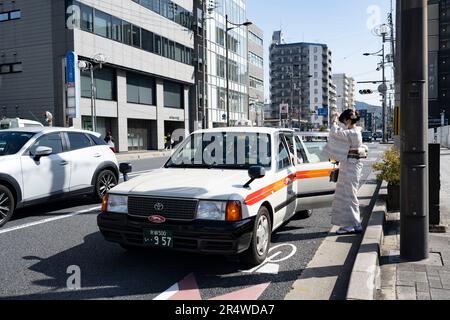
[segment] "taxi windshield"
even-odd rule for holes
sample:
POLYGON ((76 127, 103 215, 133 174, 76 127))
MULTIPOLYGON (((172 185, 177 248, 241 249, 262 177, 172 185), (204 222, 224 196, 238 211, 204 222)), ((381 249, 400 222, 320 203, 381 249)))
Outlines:
POLYGON ((11 155, 16 154, 34 135, 33 133, 19 132, 0 132, 0 156, 11 155))
POLYGON ((259 165, 267 168, 271 168, 271 139, 270 135, 257 133, 219 132, 213 133, 203 133, 193 134, 186 139, 166 164, 165 168, 187 168, 230 169, 240 169, 247 170, 252 166, 259 165))

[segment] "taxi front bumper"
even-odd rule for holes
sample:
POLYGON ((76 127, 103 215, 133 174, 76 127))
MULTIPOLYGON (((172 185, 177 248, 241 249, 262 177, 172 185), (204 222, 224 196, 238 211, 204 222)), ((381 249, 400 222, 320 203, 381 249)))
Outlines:
POLYGON ((236 222, 228 222, 199 220, 182 222, 169 220, 162 224, 154 224, 140 217, 138 218, 125 214, 112 213, 104 212, 99 215, 97 219, 98 226, 102 234, 107 241, 132 246, 145 247, 144 240, 144 230, 167 231, 173 233, 173 248, 166 248, 171 250, 202 253, 207 254, 235 255, 243 252, 249 249, 253 235, 255 220, 256 219, 252 218, 236 222))

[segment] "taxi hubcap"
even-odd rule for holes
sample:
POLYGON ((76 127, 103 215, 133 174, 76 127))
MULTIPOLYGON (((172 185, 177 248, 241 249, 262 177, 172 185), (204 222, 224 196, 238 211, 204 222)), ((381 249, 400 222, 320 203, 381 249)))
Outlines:
POLYGON ((265 254, 268 245, 269 239, 269 225, 268 220, 266 216, 261 216, 259 220, 258 221, 258 225, 256 235, 256 246, 258 254, 261 256, 265 254))

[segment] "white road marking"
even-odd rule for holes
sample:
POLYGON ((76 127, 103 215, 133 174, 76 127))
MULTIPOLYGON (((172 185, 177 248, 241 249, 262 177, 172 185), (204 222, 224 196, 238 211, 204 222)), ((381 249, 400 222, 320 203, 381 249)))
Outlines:
POLYGON ((50 218, 38 221, 25 224, 14 227, 9 228, 2 230, 0 230, 0 235, 14 231, 23 229, 51 222, 68 218, 87 213, 99 210, 102 208, 99 206, 96 207, 80 211, 65 215, 57 217, 50 218))
POLYGON ((151 169, 153 170, 147 170, 135 172, 129 174, 130 178, 132 176, 137 176, 143 174, 149 173, 155 170, 156 169, 151 169))
POLYGON ((281 244, 270 248, 268 254, 277 249, 284 247, 290 248, 290 253, 286 256, 276 260, 274 259, 283 254, 283 251, 278 251, 272 255, 267 257, 265 261, 261 264, 249 270, 241 270, 242 273, 251 273, 274 274, 278 274, 279 272, 280 263, 289 259, 294 256, 297 251, 297 247, 295 245, 287 243, 289 244, 281 244))
POLYGON ((168 289, 159 295, 155 298, 152 300, 160 300, 160 301, 164 300, 168 300, 177 293, 179 292, 179 288, 178 283, 176 283, 173 285, 168 289))

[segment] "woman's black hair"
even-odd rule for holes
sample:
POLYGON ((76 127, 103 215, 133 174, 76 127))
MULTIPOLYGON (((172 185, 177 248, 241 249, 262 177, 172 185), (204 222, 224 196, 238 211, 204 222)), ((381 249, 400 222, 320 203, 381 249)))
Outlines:
POLYGON ((341 123, 345 124, 347 120, 351 120, 353 125, 360 121, 361 118, 359 112, 352 109, 347 109, 340 115, 339 120, 341 123))

